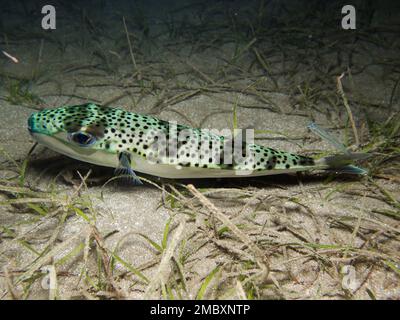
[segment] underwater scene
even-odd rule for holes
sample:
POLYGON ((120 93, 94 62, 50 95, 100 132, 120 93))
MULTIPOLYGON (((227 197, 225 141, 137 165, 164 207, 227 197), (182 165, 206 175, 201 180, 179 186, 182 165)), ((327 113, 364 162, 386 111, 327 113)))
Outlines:
POLYGON ((21 1, 2 0, 0 4, 0 300, 62 300, 91 299, 182 300, 400 300, 400 3, 396 1, 254 0, 157 0, 21 1))

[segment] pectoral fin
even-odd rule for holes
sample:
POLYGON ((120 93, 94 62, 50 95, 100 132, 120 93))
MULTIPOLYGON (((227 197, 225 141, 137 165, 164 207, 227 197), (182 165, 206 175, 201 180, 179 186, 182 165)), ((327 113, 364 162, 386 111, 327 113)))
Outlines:
POLYGON ((137 176, 133 170, 131 166, 131 155, 127 152, 122 152, 118 154, 119 163, 119 167, 115 169, 115 174, 120 175, 127 175, 132 183, 135 185, 141 185, 143 184, 139 178, 137 176))

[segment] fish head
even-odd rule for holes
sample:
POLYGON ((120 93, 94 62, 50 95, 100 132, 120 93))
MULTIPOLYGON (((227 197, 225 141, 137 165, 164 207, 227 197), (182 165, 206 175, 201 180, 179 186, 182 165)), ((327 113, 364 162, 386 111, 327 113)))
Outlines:
POLYGON ((105 108, 92 103, 88 103, 82 105, 68 106, 52 109, 46 109, 32 114, 28 120, 28 130, 35 141, 53 150, 71 157, 75 159, 102 165, 111 166, 115 165, 114 160, 106 162, 104 155, 117 155, 117 150, 112 147, 118 143, 118 135, 111 133, 111 127, 113 132, 117 132, 118 123, 113 122, 116 117, 112 108, 105 108))

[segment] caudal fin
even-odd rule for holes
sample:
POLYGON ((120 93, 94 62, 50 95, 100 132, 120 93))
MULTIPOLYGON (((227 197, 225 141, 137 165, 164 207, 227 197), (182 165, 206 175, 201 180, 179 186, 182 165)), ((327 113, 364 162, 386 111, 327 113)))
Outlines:
POLYGON ((368 174, 368 171, 362 168, 352 165, 356 161, 363 160, 369 158, 370 156, 369 154, 361 153, 349 153, 347 154, 339 154, 325 157, 320 159, 316 161, 316 165, 323 167, 327 170, 331 170, 340 173, 356 174, 360 175, 364 175, 368 174))
MULTIPOLYGON (((339 169, 335 170, 336 172, 343 173, 361 175, 367 175, 368 173, 369 172, 365 169, 352 165, 349 165, 342 167, 339 169)), ((333 168, 332 170, 334 170, 333 168)))
POLYGON ((312 132, 328 142, 337 149, 341 153, 334 155, 325 157, 320 159, 316 161, 316 165, 321 167, 327 170, 331 170, 336 172, 362 175, 366 175, 368 172, 367 170, 357 167, 353 165, 354 162, 366 159, 370 157, 370 155, 365 153, 355 153, 351 152, 340 142, 333 136, 325 130, 321 128, 314 123, 311 123, 308 127, 312 132))

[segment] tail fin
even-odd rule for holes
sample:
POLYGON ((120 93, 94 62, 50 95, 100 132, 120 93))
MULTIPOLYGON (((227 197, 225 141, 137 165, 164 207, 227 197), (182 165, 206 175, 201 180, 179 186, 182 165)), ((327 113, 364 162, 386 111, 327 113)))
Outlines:
POLYGON ((346 165, 348 166, 341 167, 338 172, 341 173, 353 174, 360 175, 367 175, 368 173, 368 171, 362 168, 352 165, 346 165))
POLYGON ((362 175, 366 175, 368 172, 367 170, 351 165, 356 161, 363 160, 369 158, 371 155, 364 153, 353 153, 349 151, 346 147, 333 136, 325 130, 321 128, 317 125, 315 123, 311 123, 308 127, 312 132, 328 142, 337 149, 337 150, 342 153, 334 155, 325 157, 320 159, 316 161, 316 164, 321 166, 328 170, 332 170, 336 172, 362 175))
POLYGON ((345 145, 338 141, 334 136, 329 133, 324 129, 318 126, 316 123, 312 122, 306 127, 309 129, 316 135, 328 142, 339 151, 345 153, 349 153, 349 152, 345 146, 345 145))
POLYGON ((369 154, 361 153, 350 153, 346 154, 339 154, 322 158, 316 161, 316 164, 321 166, 328 170, 331 170, 340 173, 356 174, 361 175, 365 175, 369 172, 366 170, 352 165, 352 163, 359 160, 363 160, 369 158, 370 156, 369 154))

